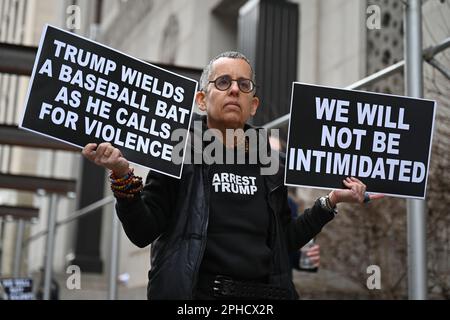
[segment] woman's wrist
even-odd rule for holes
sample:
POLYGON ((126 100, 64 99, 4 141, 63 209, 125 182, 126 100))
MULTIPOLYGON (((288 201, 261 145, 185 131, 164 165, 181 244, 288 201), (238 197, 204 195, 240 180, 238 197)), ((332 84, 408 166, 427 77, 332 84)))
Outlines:
POLYGON ((328 199, 330 204, 332 208, 335 208, 338 202, 337 201, 336 196, 334 192, 335 191, 331 191, 328 196, 328 199))
POLYGON ((120 176, 113 171, 112 171, 110 175, 110 180, 111 184, 110 186, 116 198, 120 198, 133 199, 142 191, 143 187, 142 178, 134 175, 134 169, 129 168, 127 174, 120 176))
POLYGON ((121 178, 124 177, 130 173, 131 169, 130 167, 126 168, 116 169, 111 170, 113 176, 117 178, 121 178))

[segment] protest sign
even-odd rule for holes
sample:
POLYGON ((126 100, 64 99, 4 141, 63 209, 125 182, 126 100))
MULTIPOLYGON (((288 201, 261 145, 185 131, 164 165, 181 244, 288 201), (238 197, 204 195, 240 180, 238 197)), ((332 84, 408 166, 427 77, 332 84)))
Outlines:
POLYGON ((131 162, 145 166, 162 173, 179 178, 182 170, 182 160, 173 161, 172 152, 175 145, 182 143, 185 149, 194 103, 194 96, 197 89, 197 82, 119 52, 113 49, 69 32, 47 25, 43 32, 34 66, 20 127, 82 148, 88 143, 110 142, 114 146, 120 149, 124 157, 131 162), (173 140, 172 135, 175 131, 179 132, 173 140), (181 136, 178 129, 184 130, 181 136))
POLYGON ((350 176, 357 177, 367 185, 367 191, 401 197, 408 197, 421 199, 425 197, 435 113, 435 101, 382 94, 294 83, 292 90, 291 111, 289 127, 285 177, 285 185, 306 186, 321 188, 344 188, 343 179, 350 176))
POLYGON ((33 283, 32 279, 28 278, 4 278, 0 280, 0 286, 3 292, 2 297, 0 294, 0 299, 7 300, 33 300, 34 298, 33 287, 33 283))

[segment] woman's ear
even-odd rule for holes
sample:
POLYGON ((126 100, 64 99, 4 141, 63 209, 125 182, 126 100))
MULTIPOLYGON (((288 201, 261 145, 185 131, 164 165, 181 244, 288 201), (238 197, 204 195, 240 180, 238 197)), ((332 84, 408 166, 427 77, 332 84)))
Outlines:
POLYGON ((200 110, 206 112, 206 106, 205 99, 206 95, 204 91, 197 91, 196 95, 195 96, 195 100, 197 105, 200 110))
POLYGON ((254 96, 252 99, 251 108, 250 112, 251 116, 254 116, 256 113, 257 109, 259 105, 260 100, 259 99, 257 96, 254 96))

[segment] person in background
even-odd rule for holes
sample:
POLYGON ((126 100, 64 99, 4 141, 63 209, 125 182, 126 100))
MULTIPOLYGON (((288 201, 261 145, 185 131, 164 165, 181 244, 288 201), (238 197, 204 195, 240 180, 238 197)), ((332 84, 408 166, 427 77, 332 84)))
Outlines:
MULTIPOLYGON (((320 244, 315 243, 305 249, 303 254, 306 254, 311 261, 312 265, 312 268, 305 268, 300 266, 302 250, 298 250, 289 254, 290 262, 292 270, 296 269, 294 270, 309 272, 317 272, 320 265, 320 244)), ((297 219, 299 214, 299 207, 304 207, 301 205, 301 201, 298 197, 295 192, 296 189, 292 187, 288 187, 288 202, 292 217, 292 219, 297 219)))
MULTIPOLYGON (((304 251, 312 263, 313 268, 301 268, 300 263, 302 253, 301 249, 290 253, 289 256, 291 268, 291 276, 294 269, 299 271, 312 272, 317 272, 320 265, 320 244, 315 243, 309 246, 307 244, 307 249, 304 251)), ((296 189, 293 187, 288 187, 288 203, 291 213, 292 219, 297 219, 300 211, 304 211, 299 209, 299 207, 304 207, 301 205, 301 201, 296 194, 296 189)), ((280 152, 284 152, 286 148, 286 143, 281 139, 272 137, 269 137, 269 141, 271 148, 276 150, 280 152)))
MULTIPOLYGON (((36 300, 43 300, 44 298, 44 275, 45 271, 43 267, 41 267, 40 270, 40 278, 38 287, 36 293, 36 300)), ((50 295, 49 299, 52 300, 59 300, 59 295, 60 289, 59 284, 56 280, 56 279, 52 278, 51 280, 50 291, 50 295)))

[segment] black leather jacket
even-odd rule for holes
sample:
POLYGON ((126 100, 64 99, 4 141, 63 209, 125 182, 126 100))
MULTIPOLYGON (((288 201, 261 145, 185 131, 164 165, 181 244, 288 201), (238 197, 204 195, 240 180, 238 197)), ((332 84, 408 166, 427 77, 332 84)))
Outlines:
MULTIPOLYGON (((203 164, 185 164, 180 180, 154 172, 148 174, 144 189, 139 197, 132 201, 118 199, 116 207, 119 218, 128 237, 136 245, 142 248, 152 243, 151 258, 151 268, 148 274, 149 281, 147 293, 149 299, 192 299, 195 291, 199 270, 206 244, 209 210, 210 191, 208 182, 210 166, 203 164)), ((292 299, 298 298, 296 291, 290 277, 291 272, 288 253, 299 249, 318 233, 326 223, 334 217, 333 213, 322 209, 317 202, 296 220, 292 219, 287 200, 287 189, 284 185, 284 161, 280 161, 280 168, 276 174, 263 176, 268 192, 268 203, 272 213, 269 243, 273 253, 271 263, 269 282, 274 285, 288 289, 292 299)))

